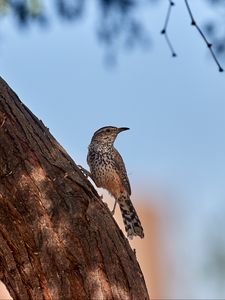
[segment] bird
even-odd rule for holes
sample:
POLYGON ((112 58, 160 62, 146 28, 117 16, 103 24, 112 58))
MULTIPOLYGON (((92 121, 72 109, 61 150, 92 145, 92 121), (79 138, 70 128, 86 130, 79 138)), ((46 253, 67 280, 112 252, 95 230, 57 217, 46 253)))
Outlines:
POLYGON ((92 137, 91 142, 88 148, 87 161, 91 172, 86 172, 94 182, 96 186, 105 189, 114 197, 115 201, 114 207, 112 213, 115 212, 116 205, 118 202, 120 209, 128 239, 133 239, 134 236, 144 237, 144 232, 139 218, 130 198, 131 194, 131 188, 126 169, 124 162, 121 156, 114 146, 114 143, 118 134, 129 129, 130 128, 125 127, 106 126, 97 130, 92 137))

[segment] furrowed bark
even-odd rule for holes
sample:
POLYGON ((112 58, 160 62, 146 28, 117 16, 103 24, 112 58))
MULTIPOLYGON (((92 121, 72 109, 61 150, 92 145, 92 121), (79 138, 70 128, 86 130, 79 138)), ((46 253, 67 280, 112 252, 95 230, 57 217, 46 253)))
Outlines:
POLYGON ((14 300, 43 300, 108 299, 149 299, 143 276, 135 256, 126 239, 106 207, 91 184, 84 176, 71 158, 52 136, 42 122, 36 118, 4 81, 0 77, 0 276, 14 300))

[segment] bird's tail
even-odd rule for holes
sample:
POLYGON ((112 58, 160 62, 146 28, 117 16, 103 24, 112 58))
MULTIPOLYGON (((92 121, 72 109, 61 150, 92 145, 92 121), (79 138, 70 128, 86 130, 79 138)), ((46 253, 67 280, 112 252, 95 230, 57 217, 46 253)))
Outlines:
POLYGON ((124 225, 125 225, 125 229, 127 233, 128 238, 131 239, 135 236, 140 236, 142 239, 144 236, 144 234, 142 226, 138 216, 134 207, 129 197, 129 196, 122 195, 118 200, 118 201, 123 219, 124 225))

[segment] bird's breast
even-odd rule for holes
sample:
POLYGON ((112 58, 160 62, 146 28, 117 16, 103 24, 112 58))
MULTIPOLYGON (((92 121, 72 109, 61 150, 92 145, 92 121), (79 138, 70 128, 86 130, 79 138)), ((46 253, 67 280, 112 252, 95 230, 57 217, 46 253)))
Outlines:
POLYGON ((88 162, 92 176, 93 179, 97 187, 99 187, 107 189, 113 196, 117 198, 121 192, 123 192, 124 189, 120 176, 115 168, 115 165, 113 157, 110 153, 102 153, 97 152, 93 153, 89 153, 88 158, 88 162))

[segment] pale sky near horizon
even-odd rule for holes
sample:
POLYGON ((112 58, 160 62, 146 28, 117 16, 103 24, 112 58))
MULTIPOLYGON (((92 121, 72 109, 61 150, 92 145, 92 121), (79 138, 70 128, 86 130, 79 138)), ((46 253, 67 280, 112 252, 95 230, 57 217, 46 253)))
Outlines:
MULTIPOLYGON (((183 246, 187 258, 186 265, 190 260, 189 273, 187 282, 192 288, 188 297, 199 298, 225 298, 225 289, 212 284, 207 285, 203 278, 201 283, 191 274, 197 270, 196 264, 200 256, 204 256, 204 229, 212 223, 219 235, 221 233, 225 194, 225 79, 225 73, 219 73, 204 44, 194 28, 190 26, 190 20, 183 3, 177 2, 172 14, 169 32, 178 56, 173 60, 163 38, 160 34, 168 4, 163 2, 141 13, 152 38, 152 47, 147 50, 121 51, 118 56, 118 63, 113 67, 106 66, 104 62, 104 49, 95 36, 96 18, 93 6, 82 21, 74 24, 61 23, 52 16, 52 25, 46 30, 37 26, 20 33, 9 19, 3 20, 0 32, 1 41, 0 48, 0 57, 1 75, 15 91, 23 102, 41 119, 77 163, 86 166, 87 147, 94 131, 105 125, 126 126, 132 129, 119 135, 116 145, 125 160, 134 195, 143 189, 145 193, 164 191, 171 196, 163 201, 172 201, 171 206, 180 213, 185 222, 185 240, 183 246), (193 254, 193 248, 199 250, 193 254)), ((195 16, 201 22, 211 13, 202 2, 195 4, 191 2, 195 16)), ((171 297, 176 296, 176 292, 172 291, 171 297)), ((177 291, 178 299, 182 291, 177 291)), ((225 68, 225 60, 221 62, 225 68)), ((176 237, 171 237, 174 242, 176 237)))

